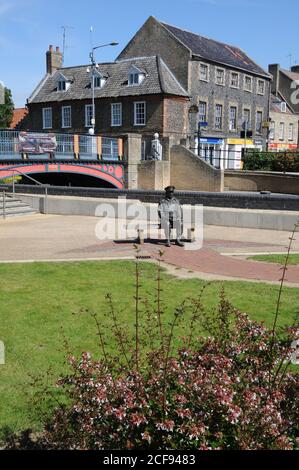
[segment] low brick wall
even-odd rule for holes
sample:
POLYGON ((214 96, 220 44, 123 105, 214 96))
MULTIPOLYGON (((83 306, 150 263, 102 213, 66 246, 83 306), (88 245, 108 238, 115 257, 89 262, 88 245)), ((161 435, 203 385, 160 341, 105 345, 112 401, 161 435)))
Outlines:
MULTIPOLYGON (((256 209, 284 211, 299 211, 299 195, 277 194, 266 194, 239 192, 218 192, 176 191, 176 196, 182 204, 202 204, 205 206, 231 208, 256 209)), ((125 197, 129 199, 135 199, 144 202, 158 203, 161 198, 164 194, 164 191, 143 190, 122 190, 103 188, 95 188, 59 186, 48 186, 48 195, 67 196, 73 196, 91 198, 112 198, 125 197)), ((44 195, 45 191, 44 188, 36 185, 28 185, 16 184, 15 188, 16 193, 44 195)), ((6 185, 10 192, 12 190, 12 185, 6 185)))
POLYGON ((235 170, 231 171, 226 170, 224 173, 224 186, 226 190, 233 191, 269 191, 273 193, 278 193, 299 195, 299 174, 266 172, 256 171, 248 171, 244 170, 240 171, 235 170))

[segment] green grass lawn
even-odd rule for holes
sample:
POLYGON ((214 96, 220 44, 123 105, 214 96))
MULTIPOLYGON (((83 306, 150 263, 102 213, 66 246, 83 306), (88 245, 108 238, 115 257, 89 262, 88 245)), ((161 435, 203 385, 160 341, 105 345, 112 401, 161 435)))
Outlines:
MULTIPOLYGON (((92 312, 97 312, 101 322, 106 323, 108 310, 105 294, 112 293, 115 303, 119 309, 118 316, 125 329, 133 332, 134 318, 134 263, 127 261, 93 262, 0 264, 0 313, 1 319, 0 340, 4 342, 6 350, 6 364, 0 366, 0 427, 7 426, 16 431, 30 427, 38 429, 39 419, 30 401, 33 390, 30 386, 31 377, 46 372, 50 367, 54 378, 66 370, 65 359, 66 354, 62 338, 67 337, 71 351, 76 354, 87 350, 99 356, 98 338, 93 320, 89 314, 79 313, 81 308, 87 308, 92 312)), ((227 297, 237 308, 250 314, 251 318, 263 320, 270 326, 274 315, 279 286, 259 283, 233 282, 226 281, 210 283, 204 292, 204 304, 208 310, 217 305, 221 287, 224 286, 227 297)), ((167 307, 164 315, 165 321, 169 321, 173 309, 181 300, 198 294, 205 281, 198 280, 181 280, 163 273, 163 286, 162 299, 167 307)), ((299 305, 299 289, 284 288, 279 324, 291 324, 299 305)), ((141 263, 141 294, 150 298, 153 304, 156 266, 149 263, 141 263)))
MULTIPOLYGON (((258 261, 262 261, 272 263, 277 263, 283 265, 284 265, 286 257, 286 255, 282 254, 271 254, 267 255, 257 255, 249 257, 248 259, 250 259, 258 261)), ((290 254, 288 261, 289 266, 290 265, 295 265, 299 264, 299 254, 290 254)))

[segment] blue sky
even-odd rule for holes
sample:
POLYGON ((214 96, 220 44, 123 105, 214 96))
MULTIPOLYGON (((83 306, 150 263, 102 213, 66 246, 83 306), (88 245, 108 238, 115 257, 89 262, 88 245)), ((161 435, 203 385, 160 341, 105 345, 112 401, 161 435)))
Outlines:
POLYGON ((104 44, 113 40, 120 42, 119 46, 100 49, 95 56, 98 62, 113 60, 148 17, 152 15, 163 21, 206 36, 241 47, 258 63, 267 69, 268 63, 279 63, 287 69, 290 64, 289 53, 293 63, 299 63, 299 30, 298 26, 299 10, 299 0, 152 0, 114 0, 110 2, 99 0, 76 1, 64 0, 0 0, 0 80, 12 91, 15 107, 24 107, 27 98, 45 73, 45 53, 50 44, 62 46, 62 25, 71 26, 67 31, 67 46, 65 60, 65 66, 84 64, 89 62, 90 40, 90 26, 93 25, 93 39, 94 45, 104 44))

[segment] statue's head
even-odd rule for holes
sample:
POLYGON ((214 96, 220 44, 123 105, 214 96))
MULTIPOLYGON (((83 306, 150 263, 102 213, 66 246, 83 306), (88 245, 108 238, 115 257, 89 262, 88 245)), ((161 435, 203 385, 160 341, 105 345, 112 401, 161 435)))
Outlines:
POLYGON ((159 139, 159 134, 157 133, 154 134, 154 139, 157 139, 155 140, 159 139))
POLYGON ((165 191, 165 196, 167 199, 171 199, 173 197, 175 188, 174 186, 168 186, 164 189, 165 191))

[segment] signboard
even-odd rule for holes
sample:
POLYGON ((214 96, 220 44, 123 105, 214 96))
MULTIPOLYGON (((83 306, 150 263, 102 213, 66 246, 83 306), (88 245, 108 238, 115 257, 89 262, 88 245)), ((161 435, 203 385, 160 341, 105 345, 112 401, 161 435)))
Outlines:
POLYGON ((45 133, 19 132, 19 153, 38 154, 42 154, 56 151, 57 143, 56 139, 55 134, 49 133, 45 133))
POLYGON ((201 127, 207 127, 208 126, 208 122, 204 121, 200 122, 198 122, 198 126, 201 127))
POLYGON ((268 147, 274 149, 278 149, 293 150, 297 150, 298 148, 297 144, 278 143, 277 143, 269 143, 268 147))
MULTIPOLYGON (((235 138, 237 139, 231 138, 233 139, 227 139, 227 143, 233 145, 244 145, 245 140, 243 139, 239 139, 235 138)), ((249 140, 246 140, 247 145, 253 145, 253 141, 251 139, 247 139, 249 140)))
POLYGON ((215 144, 222 145, 223 143, 223 139, 216 138, 212 138, 206 137, 208 138, 200 138, 200 143, 204 143, 215 144))

